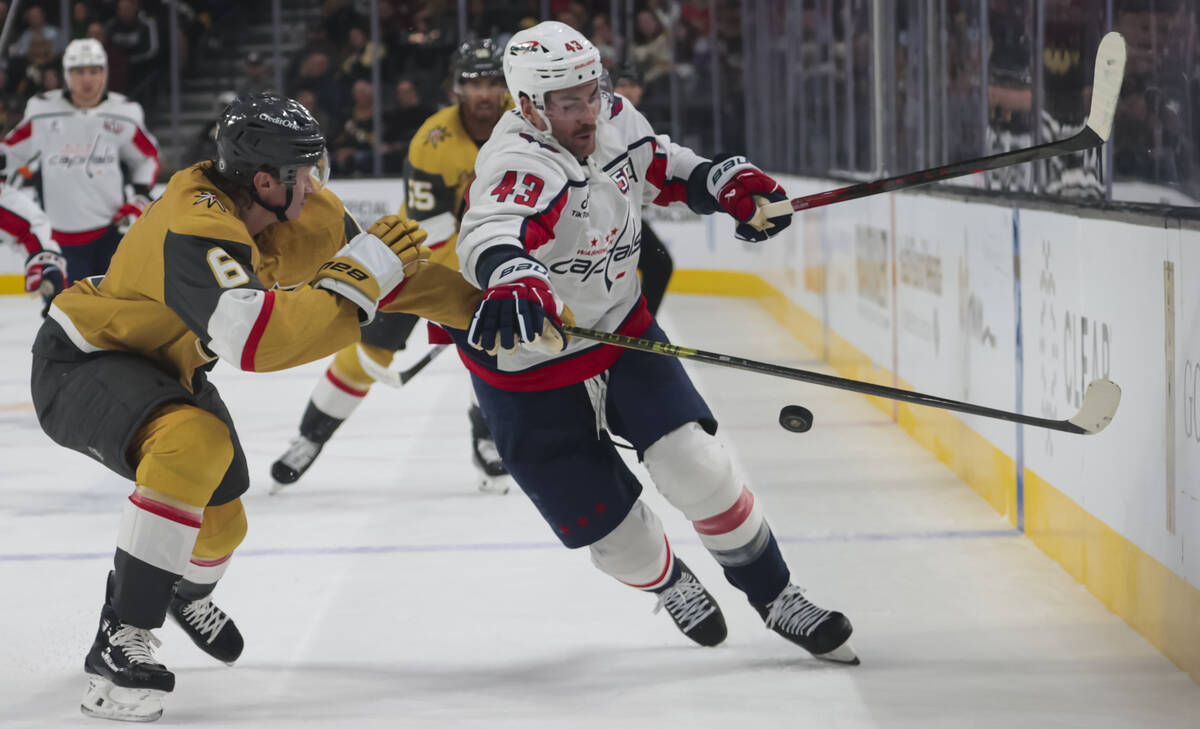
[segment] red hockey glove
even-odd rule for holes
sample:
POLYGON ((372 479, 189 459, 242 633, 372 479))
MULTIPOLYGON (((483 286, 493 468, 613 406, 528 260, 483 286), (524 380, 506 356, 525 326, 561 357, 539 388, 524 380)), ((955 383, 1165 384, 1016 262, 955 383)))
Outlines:
POLYGON ((112 219, 113 223, 119 227, 126 229, 138 218, 142 215, 151 202, 149 198, 143 195, 136 195, 128 200, 117 210, 112 219))
POLYGON ((27 259, 25 266, 25 288, 27 292, 37 292, 46 298, 52 298, 63 290, 66 279, 66 261, 61 255, 52 251, 44 250, 33 254, 27 259))
POLYGON ((790 224, 792 215, 788 214, 769 218, 767 226, 761 230, 748 224, 760 205, 787 199, 785 191, 775 180, 741 156, 720 155, 713 161, 706 178, 708 192, 716 199, 717 203, 739 221, 735 231, 736 237, 744 241, 760 242, 777 234, 790 224))
POLYGON ((468 331, 468 342, 494 356, 500 348, 512 354, 519 345, 526 344, 551 354, 562 351, 566 345, 566 338, 563 328, 564 315, 569 319, 562 302, 551 289, 546 266, 531 258, 516 257, 497 267, 490 277, 489 285, 476 309, 468 331))

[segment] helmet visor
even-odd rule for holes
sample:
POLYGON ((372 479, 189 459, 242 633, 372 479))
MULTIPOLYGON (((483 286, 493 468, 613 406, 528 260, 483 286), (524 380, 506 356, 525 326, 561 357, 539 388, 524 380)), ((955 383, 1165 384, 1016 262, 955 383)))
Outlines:
POLYGON ((578 86, 549 92, 545 104, 545 114, 551 121, 568 123, 580 121, 596 121, 602 108, 611 102, 611 87, 606 73, 596 80, 585 83, 578 86))
POLYGON ((284 184, 291 186, 296 184, 302 177, 307 176, 314 192, 320 191, 327 184, 330 174, 330 168, 327 151, 323 149, 319 158, 312 164, 287 165, 279 168, 278 173, 280 181, 284 184))

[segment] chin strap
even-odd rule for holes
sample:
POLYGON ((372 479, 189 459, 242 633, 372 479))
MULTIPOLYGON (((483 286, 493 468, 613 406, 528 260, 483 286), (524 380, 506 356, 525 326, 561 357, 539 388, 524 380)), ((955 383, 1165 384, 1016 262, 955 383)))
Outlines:
POLYGON ((286 212, 290 206, 293 199, 293 186, 286 186, 286 194, 285 203, 281 206, 272 206, 268 204, 258 196, 256 191, 252 185, 249 189, 253 201, 262 207, 275 214, 279 222, 287 222, 286 212))

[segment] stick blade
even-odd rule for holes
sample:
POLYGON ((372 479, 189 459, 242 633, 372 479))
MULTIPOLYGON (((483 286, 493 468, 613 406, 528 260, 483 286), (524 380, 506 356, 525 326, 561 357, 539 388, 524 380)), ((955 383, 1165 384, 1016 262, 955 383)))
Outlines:
POLYGON ((1067 421, 1078 427, 1086 434, 1092 434, 1099 433, 1110 423, 1116 412, 1121 398, 1121 390, 1119 386, 1107 379, 1098 379, 1091 382, 1088 386, 1081 409, 1067 421))
POLYGON ((1123 80, 1126 61, 1126 44, 1122 35, 1114 30, 1103 37, 1098 48, 1093 84, 1091 106, 1087 124, 1102 140, 1107 141, 1111 134, 1114 115, 1123 80))

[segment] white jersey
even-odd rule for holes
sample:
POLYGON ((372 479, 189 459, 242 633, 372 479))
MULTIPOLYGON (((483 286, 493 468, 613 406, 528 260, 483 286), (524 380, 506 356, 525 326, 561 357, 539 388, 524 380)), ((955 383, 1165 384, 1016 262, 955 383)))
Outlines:
POLYGON ((157 143, 144 126, 144 114, 141 105, 117 93, 109 92, 95 108, 83 109, 75 107, 60 89, 32 97, 27 104, 23 121, 3 139, 9 168, 34 164, 40 168, 42 204, 59 239, 69 243, 71 234, 85 235, 108 227, 125 200, 124 184, 152 187, 156 179, 159 167, 157 143), (123 175, 122 166, 128 171, 128 179, 123 175))
POLYGON ((51 237, 51 226, 47 216, 28 195, 9 185, 0 184, 0 241, 16 243, 27 257, 45 250, 61 253, 60 248, 51 237))
MULTIPOLYGON (((627 101, 617 95, 611 107, 603 108, 597 130, 595 151, 581 164, 548 133, 540 131, 515 110, 505 113, 480 151, 456 247, 464 278, 483 290, 488 282, 478 280, 477 265, 484 253, 499 246, 517 246, 547 266, 552 289, 572 312, 578 326, 640 336, 652 321, 642 298, 637 268, 640 250, 642 205, 653 202, 662 205, 688 201, 688 177, 707 160, 655 133, 646 119, 627 101)), ((539 390, 580 382, 607 369, 618 357, 616 348, 572 338, 565 351, 552 356, 525 349, 492 357, 474 350, 462 349, 468 367, 494 386, 511 390, 539 390)))

